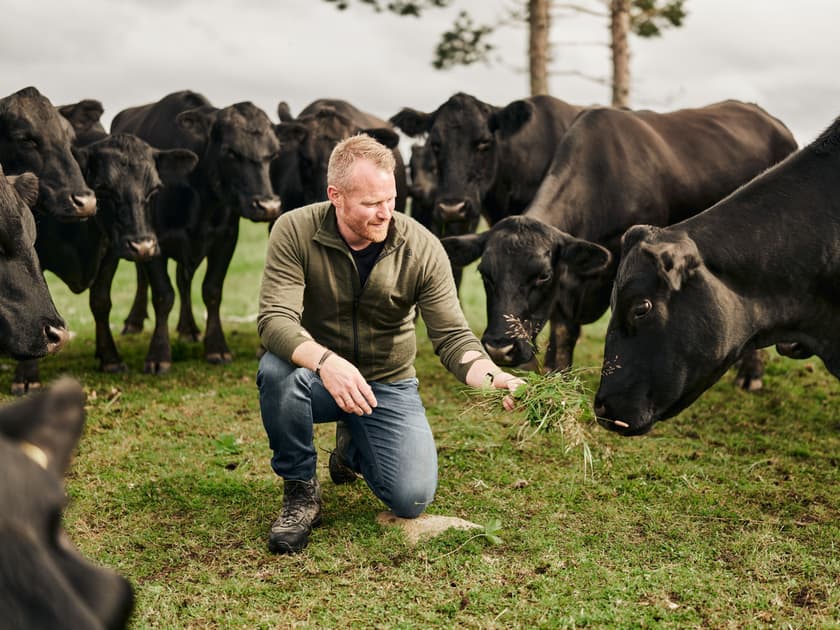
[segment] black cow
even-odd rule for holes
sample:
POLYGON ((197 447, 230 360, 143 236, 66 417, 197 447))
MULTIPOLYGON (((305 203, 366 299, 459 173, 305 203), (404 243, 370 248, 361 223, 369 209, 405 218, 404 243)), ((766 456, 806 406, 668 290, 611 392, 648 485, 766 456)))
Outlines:
POLYGON ((817 140, 702 213, 665 229, 637 225, 626 233, 612 303, 601 382, 595 400, 596 415, 603 426, 629 436, 645 433, 658 421, 672 417, 692 403, 723 374, 743 351, 776 344, 781 353, 802 358, 816 353, 831 373, 840 377, 840 131, 840 117, 817 140))
POLYGON ((0 263, 0 352, 18 359, 27 359, 41 357, 58 351, 70 338, 65 323, 57 311, 42 272, 35 249, 36 227, 30 207, 35 204, 38 192, 38 178, 30 173, 6 177, 0 167, 0 263))
MULTIPOLYGON (((195 271, 205 258, 207 266, 202 288, 203 300, 208 314, 204 342, 206 359, 213 363, 225 363, 233 360, 223 333, 219 311, 224 279, 236 245, 241 217, 256 221, 271 221, 279 215, 280 203, 272 191, 268 167, 280 148, 268 116, 250 102, 242 102, 220 109, 213 107, 204 97, 189 90, 168 95, 158 102, 121 111, 114 119, 110 130, 134 133, 159 149, 189 148, 200 157, 187 186, 165 186, 154 202, 153 225, 160 241, 163 257, 142 265, 151 285, 157 322, 146 361, 146 372, 165 372, 171 367, 171 351, 166 321, 174 303, 174 292, 166 270, 167 258, 177 261, 177 284, 180 300, 180 312, 177 330, 182 336, 198 341, 200 333, 192 312, 191 285, 195 271)), ((147 281, 143 274, 138 274, 138 291, 126 322, 125 333, 141 330, 146 315, 147 281)))
POLYGON ((68 121, 58 113, 57 109, 35 87, 27 87, 0 100, 0 161, 8 174, 31 172, 39 177, 39 193, 36 209, 44 214, 50 214, 67 220, 84 219, 93 216, 96 211, 96 197, 84 181, 81 171, 72 153, 74 131, 68 121))
MULTIPOLYGON (((405 107, 390 120, 409 136, 427 135, 426 145, 432 153, 437 171, 436 196, 432 213, 433 231, 440 236, 461 235, 475 232, 482 215, 490 226, 510 215, 521 213, 531 202, 551 163, 558 142, 582 108, 549 96, 536 96, 512 102, 503 108, 490 105, 464 93, 454 95, 431 114, 405 107)), ((454 268, 456 283, 460 283, 461 270, 454 268)))
MULTIPOLYGON (((186 150, 157 150, 132 134, 114 134, 75 151, 87 183, 92 186, 99 201, 98 210, 94 218, 85 222, 67 222, 36 212, 38 235, 36 247, 42 268, 54 272, 76 294, 89 289, 89 303, 95 321, 96 351, 101 370, 112 373, 125 371, 126 367, 116 347, 109 324, 111 284, 120 259, 131 261, 146 261, 159 254, 158 240, 151 223, 151 205, 153 197, 165 183, 176 184, 183 182, 198 160, 196 154, 186 150)), ((11 392, 19 395, 40 384, 37 359, 18 363, 11 392)))
POLYGON ((126 627, 133 607, 133 591, 129 582, 112 570, 95 565, 81 555, 70 540, 62 525, 62 513, 67 502, 63 479, 83 429, 85 396, 78 382, 67 378, 38 393, 0 408, 0 559, 0 624, 7 628, 32 628, 114 629, 126 627))
POLYGON ((333 149, 338 142, 355 134, 366 133, 393 150, 396 162, 395 175, 397 190, 396 211, 404 212, 407 197, 405 166, 398 148, 399 136, 394 130, 391 124, 373 115, 360 110, 346 101, 334 99, 318 99, 305 107, 296 118, 292 118, 287 103, 281 102, 278 107, 278 115, 280 122, 275 129, 281 148, 276 160, 272 164, 271 171, 274 190, 280 197, 284 211, 326 199, 328 161, 333 149))
MULTIPOLYGON (((597 320, 607 309, 623 232, 636 223, 667 225, 701 211, 793 151, 797 145, 787 127, 758 107, 733 100, 700 108, 661 113, 604 108, 589 109, 580 114, 560 142, 552 168, 524 216, 509 218, 477 236, 444 239, 444 244, 456 265, 463 265, 483 255, 479 268, 487 293, 488 326, 482 342, 498 364, 517 365, 536 361, 534 346, 537 334, 548 319, 552 321, 545 366, 549 370, 569 367, 581 325, 597 320)), ((742 385, 747 388, 759 387, 762 364, 752 355, 742 368, 742 385)))
POLYGON ((436 195, 437 169, 434 156, 427 144, 414 144, 411 148, 411 154, 408 165, 408 169, 410 181, 408 185, 408 193, 411 200, 411 216, 423 225, 434 232, 437 228, 433 220, 433 208, 436 195))
POLYGON ((83 146, 104 138, 108 135, 101 123, 100 119, 104 111, 101 101, 90 99, 86 99, 73 104, 58 106, 58 112, 70 122, 74 130, 76 138, 74 145, 83 146))

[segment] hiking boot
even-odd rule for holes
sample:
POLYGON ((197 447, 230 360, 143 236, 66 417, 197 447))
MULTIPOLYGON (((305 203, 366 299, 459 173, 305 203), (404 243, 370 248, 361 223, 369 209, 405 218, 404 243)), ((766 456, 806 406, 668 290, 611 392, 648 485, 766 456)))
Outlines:
POLYGON ((281 554, 290 554, 299 552, 308 545, 310 531, 321 523, 321 510, 322 506, 321 491, 317 476, 308 481, 292 480, 285 480, 282 510, 281 514, 273 524, 270 531, 268 545, 270 552, 281 554))
POLYGON ((357 478, 357 473, 351 469, 342 456, 350 442, 351 438, 351 433, 345 422, 341 421, 336 421, 336 446, 335 450, 331 452, 329 459, 329 474, 334 484, 344 484, 354 482, 357 478))

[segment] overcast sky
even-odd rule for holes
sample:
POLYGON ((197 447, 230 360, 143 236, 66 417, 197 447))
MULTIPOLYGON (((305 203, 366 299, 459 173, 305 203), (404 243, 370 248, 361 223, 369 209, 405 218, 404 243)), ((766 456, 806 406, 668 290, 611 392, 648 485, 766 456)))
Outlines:
MULTIPOLYGON (((322 0, 27 0, 6 5, 0 25, 0 97, 32 84, 58 106, 91 97, 103 101, 105 126, 123 108, 154 101, 175 90, 190 89, 203 93, 216 107, 250 99, 276 121, 276 103, 287 100, 294 115, 315 98, 343 98, 364 110, 387 119, 406 105, 430 112, 454 93, 462 90, 497 106, 528 95, 525 28, 504 28, 494 40, 501 61, 491 66, 480 65, 449 71, 435 71, 430 64, 439 34, 451 25, 459 8, 468 7, 477 17, 492 21, 511 0, 454 0, 454 8, 429 10, 421 20, 376 13, 359 4, 342 13, 322 0)), ((669 30, 658 40, 631 39, 632 106, 663 111, 735 98, 756 102, 788 125, 801 145, 812 141, 840 112, 840 36, 840 0, 687 0, 688 17, 683 28, 669 30)), ((607 44, 607 20, 582 15, 553 21, 554 69, 609 77, 608 50, 602 45, 560 45, 564 42, 607 44)), ((551 79, 551 94, 575 104, 608 103, 609 87, 579 78, 557 75, 551 79)))

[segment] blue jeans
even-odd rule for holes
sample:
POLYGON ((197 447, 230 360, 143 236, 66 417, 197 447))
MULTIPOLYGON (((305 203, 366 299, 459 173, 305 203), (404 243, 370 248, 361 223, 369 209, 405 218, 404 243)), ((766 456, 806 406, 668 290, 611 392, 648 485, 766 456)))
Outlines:
POLYGON ((315 476, 317 455, 313 441, 314 423, 344 421, 350 430, 352 438, 349 448, 340 455, 343 461, 363 477, 373 492, 396 516, 415 519, 432 502, 437 484, 437 455, 433 437, 418 390, 417 378, 405 379, 391 383, 369 382, 378 403, 371 414, 360 416, 343 412, 312 370, 295 366, 267 351, 261 358, 257 374, 262 419, 273 454, 271 465, 275 473, 285 479, 308 480, 315 476))

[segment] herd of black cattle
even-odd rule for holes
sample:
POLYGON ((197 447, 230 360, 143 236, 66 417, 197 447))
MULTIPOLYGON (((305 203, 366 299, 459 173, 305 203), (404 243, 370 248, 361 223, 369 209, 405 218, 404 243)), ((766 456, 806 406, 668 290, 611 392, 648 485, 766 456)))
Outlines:
MULTIPOLYGON (((202 261, 208 264, 201 291, 208 316, 203 336, 206 360, 219 364, 232 360, 219 319, 222 288, 243 218, 270 223, 283 211, 325 198, 327 157, 338 140, 361 131, 372 135, 395 152, 398 205, 442 239, 458 283, 462 267, 478 259, 487 299, 487 328, 481 340, 497 364, 536 368, 535 336, 550 323, 545 369, 569 368, 581 326, 597 320, 611 307, 601 380, 593 405, 600 425, 625 435, 639 435, 685 408, 737 361, 741 387, 760 388, 763 369, 759 348, 775 345, 780 353, 799 359, 816 354, 840 378, 840 119, 801 151, 785 125, 754 104, 732 101, 666 113, 573 105, 549 96, 534 96, 498 108, 459 92, 430 114, 405 107, 387 122, 339 100, 318 99, 294 117, 285 103, 278 105, 278 124, 248 101, 217 109, 200 94, 184 91, 116 114, 109 133, 101 126, 102 104, 93 100, 57 107, 31 86, 0 100, 0 352, 18 359, 12 390, 19 395, 39 386, 38 359, 61 348, 69 336, 41 272, 49 268, 76 293, 88 290, 96 328, 96 355, 104 372, 126 370, 109 327, 111 284, 120 259, 137 262, 137 292, 122 332, 142 331, 150 293, 155 324, 143 369, 159 374, 172 368, 168 320, 175 298, 166 260, 175 260, 180 309, 176 332, 196 341, 201 337, 190 299, 192 279, 202 261), (406 170, 396 129, 425 142, 413 146, 406 170), (482 216, 490 228, 477 233, 482 216)), ((77 384, 64 382, 0 409, 0 448, 4 453, 0 500, 4 541, 0 554, 0 613, 20 627, 122 627, 131 609, 131 589, 123 579, 80 558, 61 531, 62 478, 83 423, 83 400, 77 384)))

